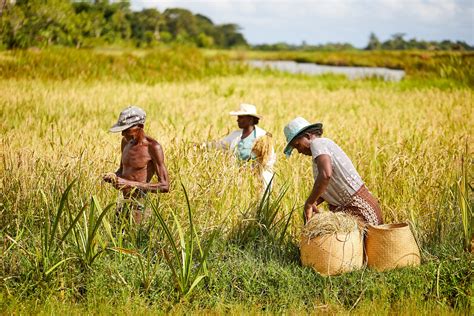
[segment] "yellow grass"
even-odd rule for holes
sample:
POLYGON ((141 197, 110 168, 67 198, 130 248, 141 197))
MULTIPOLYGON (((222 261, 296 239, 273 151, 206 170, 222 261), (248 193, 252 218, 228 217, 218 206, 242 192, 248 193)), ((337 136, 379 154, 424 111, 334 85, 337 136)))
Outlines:
MULTIPOLYGON (((146 132, 163 145, 172 184, 170 194, 161 195, 161 205, 167 208, 182 204, 183 217, 186 209, 179 180, 185 185, 195 212, 195 220, 202 227, 213 227, 228 215, 227 229, 233 226, 240 212, 260 197, 252 187, 258 185, 249 178, 250 172, 241 172, 230 155, 217 151, 196 149, 189 143, 216 139, 237 128, 236 120, 227 114, 241 102, 253 103, 263 115, 260 125, 272 134, 278 156, 275 183, 277 188, 288 181, 290 188, 284 200, 287 212, 294 205, 302 206, 313 182, 310 158, 295 154, 288 160, 282 153, 285 143, 282 131, 285 124, 296 116, 324 123, 324 135, 336 141, 350 157, 370 190, 380 199, 385 222, 411 221, 423 231, 431 230, 439 213, 454 220, 454 209, 445 203, 446 191, 459 177, 461 157, 472 157, 472 147, 465 147, 472 142, 473 93, 470 89, 443 90, 432 88, 402 90, 398 86, 365 82, 330 84, 321 79, 307 79, 291 77, 269 77, 261 75, 247 75, 183 83, 162 83, 157 85, 111 82, 84 83, 75 81, 51 82, 20 80, 2 80, 0 84, 1 132, 0 155, 1 189, 9 198, 11 214, 5 214, 3 220, 13 219, 21 212, 34 213, 35 200, 39 199, 39 190, 47 191, 61 184, 63 189, 75 176, 81 179, 80 194, 87 196, 95 192, 107 203, 116 200, 117 192, 100 181, 102 174, 117 170, 120 153, 120 136, 106 132, 126 105, 135 104, 147 110, 146 132)), ((289 227, 293 233, 300 228, 302 222, 298 211, 289 227)))

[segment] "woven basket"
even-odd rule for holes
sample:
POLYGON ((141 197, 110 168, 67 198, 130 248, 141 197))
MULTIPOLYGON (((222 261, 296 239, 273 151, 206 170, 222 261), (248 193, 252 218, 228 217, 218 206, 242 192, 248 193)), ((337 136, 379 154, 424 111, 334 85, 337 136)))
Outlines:
POLYGON ((387 224, 378 226, 368 225, 367 235, 365 242, 365 247, 367 258, 367 265, 372 268, 378 271, 382 271, 407 266, 418 266, 420 263, 420 254, 418 246, 408 224, 406 223, 399 223, 397 224, 387 224))
POLYGON ((306 236, 302 236, 300 246, 301 261, 304 266, 310 266, 322 275, 335 275, 351 271, 362 267, 363 263, 363 237, 359 231, 360 230, 356 230, 350 233, 339 233, 315 237, 310 239, 306 236))

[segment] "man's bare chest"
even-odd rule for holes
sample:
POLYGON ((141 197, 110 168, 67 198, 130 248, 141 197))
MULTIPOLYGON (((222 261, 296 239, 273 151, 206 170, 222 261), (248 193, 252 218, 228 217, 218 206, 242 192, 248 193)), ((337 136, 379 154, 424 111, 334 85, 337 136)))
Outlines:
POLYGON ((124 149, 122 153, 122 161, 123 167, 127 168, 140 169, 146 168, 152 159, 149 153, 147 145, 137 145, 127 144, 124 149))

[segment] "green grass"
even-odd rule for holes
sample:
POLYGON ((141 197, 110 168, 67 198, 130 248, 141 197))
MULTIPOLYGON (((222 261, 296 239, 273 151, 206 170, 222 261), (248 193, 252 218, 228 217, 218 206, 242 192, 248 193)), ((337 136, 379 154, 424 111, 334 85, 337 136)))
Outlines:
POLYGON ((79 79, 84 81, 111 80, 152 84, 168 81, 187 81, 219 76, 238 75, 251 71, 242 61, 250 59, 279 60, 291 60, 299 62, 338 66, 384 67, 405 70, 411 83, 417 82, 422 85, 433 85, 433 81, 441 85, 474 87, 474 52, 402 51, 355 51, 329 52, 320 51, 310 52, 299 51, 279 52, 272 52, 237 50, 202 50, 187 46, 161 47, 147 50, 127 49, 116 49, 109 47, 89 49, 52 48, 44 50, 21 50, 0 52, 0 78, 19 78, 49 80, 79 79))
POLYGON ((64 80, 68 79, 88 81, 101 80, 110 80, 127 81, 151 84, 167 81, 181 81, 202 79, 208 77, 230 74, 239 74, 247 69, 242 65, 229 63, 226 57, 221 54, 217 54, 212 57, 205 57, 197 48, 181 46, 177 48, 163 47, 151 50, 136 50, 120 51, 105 49, 90 50, 86 49, 82 50, 63 48, 54 48, 46 50, 19 50, 0 52, 0 77, 7 79, 20 78, 46 80, 64 80))
MULTIPOLYGON (((164 264, 159 265, 157 276, 148 292, 139 292, 141 281, 133 266, 137 262, 132 259, 119 262, 111 256, 100 258, 93 274, 80 280, 84 287, 80 292, 72 290, 73 284, 66 283, 64 297, 59 292, 44 290, 31 297, 17 296, 9 299, 9 304, 4 311, 22 308, 34 312, 48 307, 41 304, 34 309, 34 299, 50 301, 55 309, 65 304, 70 304, 82 310, 94 311, 97 304, 107 311, 117 310, 170 311, 181 309, 185 311, 222 310, 238 311, 247 310, 281 312, 290 310, 299 311, 316 311, 321 308, 332 311, 369 310, 385 313, 389 310, 414 312, 420 308, 427 313, 432 310, 457 311, 469 311, 472 262, 466 253, 461 257, 444 259, 425 263, 419 268, 409 268, 383 273, 378 273, 365 270, 334 277, 321 277, 308 268, 301 267, 298 261, 267 258, 253 249, 242 249, 230 246, 215 247, 209 261, 211 274, 209 279, 195 290, 187 299, 179 300, 169 271, 164 264), (127 306, 133 302, 138 306, 127 306)), ((225 239, 218 242, 226 245, 225 239)))

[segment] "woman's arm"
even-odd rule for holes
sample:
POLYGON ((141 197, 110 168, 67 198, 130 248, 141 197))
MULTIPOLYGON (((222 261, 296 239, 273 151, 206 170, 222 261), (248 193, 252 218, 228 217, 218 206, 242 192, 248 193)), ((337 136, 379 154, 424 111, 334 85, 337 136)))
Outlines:
POLYGON ((326 190, 330 180, 332 173, 331 159, 329 155, 323 154, 315 158, 318 169, 318 175, 315 181, 311 192, 306 201, 304 207, 305 215, 307 222, 313 214, 313 206, 315 203, 320 201, 321 196, 326 190))

